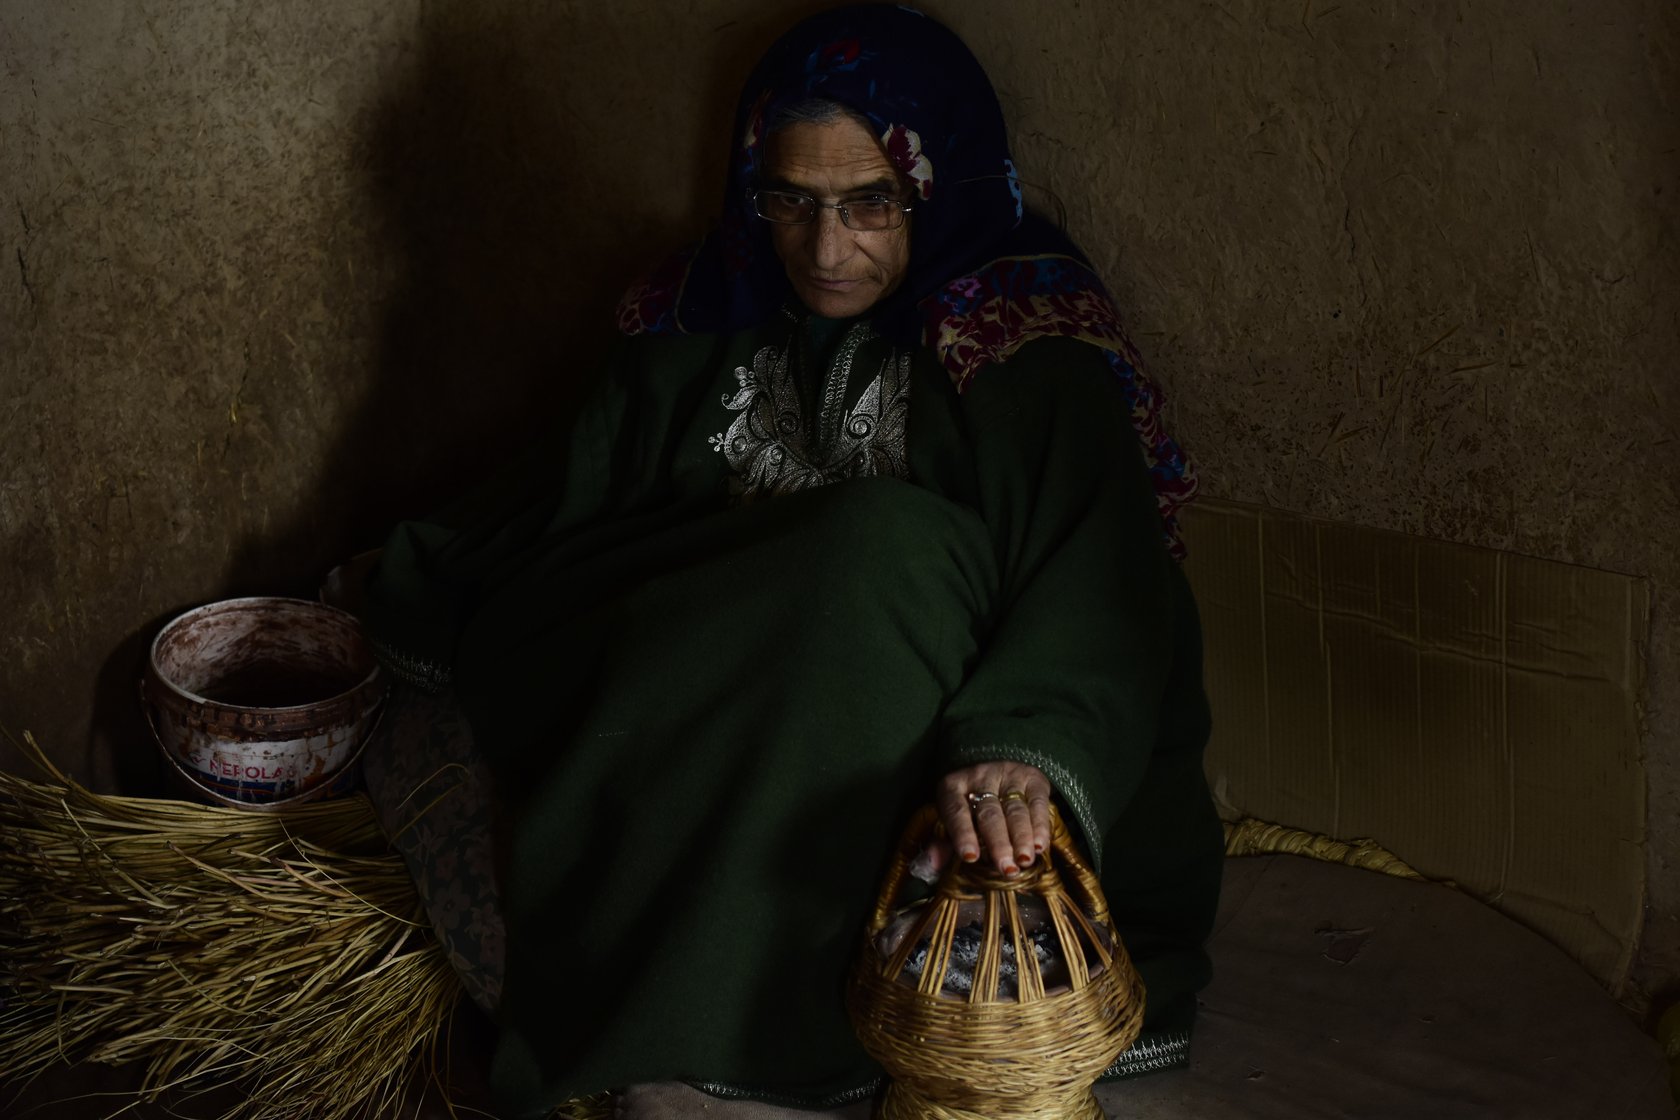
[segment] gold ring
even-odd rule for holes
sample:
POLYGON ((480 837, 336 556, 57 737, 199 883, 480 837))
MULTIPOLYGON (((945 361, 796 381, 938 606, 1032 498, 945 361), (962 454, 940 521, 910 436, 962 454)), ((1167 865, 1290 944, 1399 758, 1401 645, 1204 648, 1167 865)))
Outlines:
POLYGON ((1018 801, 1023 802, 1027 802, 1028 798, 1025 792, 1020 790, 1010 790, 1002 794, 1000 800, 1004 802, 1018 801))

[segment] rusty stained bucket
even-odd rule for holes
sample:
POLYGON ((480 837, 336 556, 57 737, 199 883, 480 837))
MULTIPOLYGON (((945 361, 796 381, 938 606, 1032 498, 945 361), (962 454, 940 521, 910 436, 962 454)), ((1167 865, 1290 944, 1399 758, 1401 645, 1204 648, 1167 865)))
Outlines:
POLYGON ((352 765, 379 717, 385 689, 376 661, 355 617, 334 608, 300 599, 256 597, 220 601, 187 612, 166 625, 152 644, 141 685, 143 703, 161 749, 194 794, 214 803, 268 808, 328 796, 353 786, 352 765))

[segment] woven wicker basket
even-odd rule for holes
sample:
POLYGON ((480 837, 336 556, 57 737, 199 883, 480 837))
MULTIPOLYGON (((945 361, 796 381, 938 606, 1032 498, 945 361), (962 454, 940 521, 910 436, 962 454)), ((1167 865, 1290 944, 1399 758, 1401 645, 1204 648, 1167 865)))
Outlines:
POLYGON ((1014 1120, 1018 1118, 1101 1120, 1103 1114, 1091 1090, 1096 1078, 1136 1039, 1143 1017, 1144 989, 1113 927, 1096 876, 1077 851, 1059 815, 1052 814, 1052 850, 1014 878, 990 873, 980 864, 952 863, 929 899, 895 911, 912 860, 939 829, 937 813, 929 806, 913 817, 886 876, 847 990, 848 1011, 864 1048, 884 1066, 893 1079, 875 1114, 884 1120, 1014 1120), (954 939, 970 918, 978 918, 980 943, 971 985, 964 997, 946 990, 954 939), (1037 910, 1066 974, 1063 983, 1047 985, 1023 913, 1037 910), (1017 963, 1015 984, 1004 986, 1000 974, 1009 955, 1017 963), (903 936, 882 945, 889 924, 903 936), (919 976, 911 972, 912 957, 920 964, 919 976))

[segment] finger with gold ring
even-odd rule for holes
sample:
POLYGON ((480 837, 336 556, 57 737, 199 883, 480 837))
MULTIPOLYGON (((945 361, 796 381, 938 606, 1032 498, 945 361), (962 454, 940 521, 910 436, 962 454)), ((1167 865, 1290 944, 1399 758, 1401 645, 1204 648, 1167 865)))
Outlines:
POLYGON ((1000 800, 1005 803, 1018 801, 1024 803, 1028 801, 1027 794, 1021 790, 1010 790, 1001 794, 1000 800))
POLYGON ((976 810, 986 802, 999 800, 998 794, 993 791, 968 792, 967 797, 971 811, 976 810))

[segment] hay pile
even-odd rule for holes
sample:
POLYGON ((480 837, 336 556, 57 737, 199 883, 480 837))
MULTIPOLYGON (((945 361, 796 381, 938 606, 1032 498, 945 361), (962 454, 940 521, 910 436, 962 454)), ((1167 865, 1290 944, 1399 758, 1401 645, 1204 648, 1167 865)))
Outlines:
POLYGON ((245 1098, 229 1115, 236 1120, 339 1120, 394 1116, 435 1065, 437 1045, 460 994, 459 981, 431 930, 401 858, 391 852, 370 804, 360 796, 267 814, 170 801, 94 795, 57 772, 27 733, 24 746, 50 778, 39 783, 0 774, 0 1082, 25 1080, 60 1062, 144 1063, 143 1099, 186 1095, 237 1080, 245 1098))

